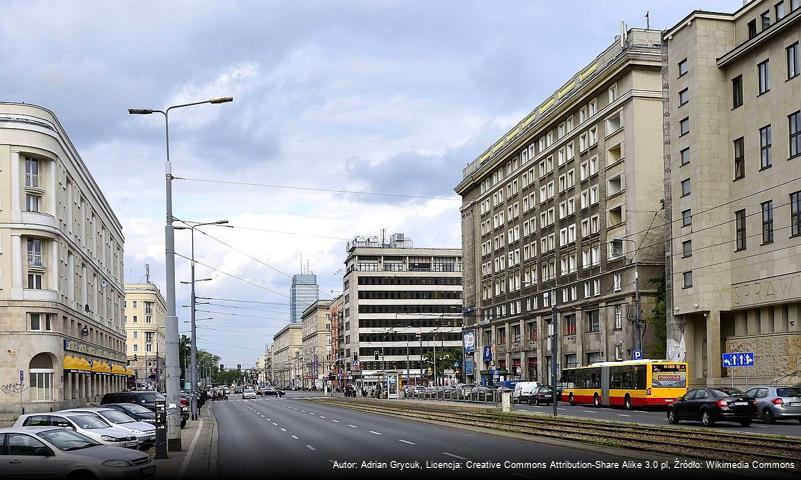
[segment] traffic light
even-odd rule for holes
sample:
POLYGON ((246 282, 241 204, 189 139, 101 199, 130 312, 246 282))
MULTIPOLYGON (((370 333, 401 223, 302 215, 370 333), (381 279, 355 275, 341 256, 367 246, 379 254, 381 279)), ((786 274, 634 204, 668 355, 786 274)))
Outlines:
POLYGON ((376 350, 374 352, 374 360, 377 361, 379 360, 379 352, 380 351, 376 350))
POLYGON ((241 364, 237 364, 237 370, 240 371, 241 371, 241 364))
POLYGON ((220 364, 219 369, 221 372, 225 370, 224 368, 224 364, 220 364))
POLYGON ((336 377, 334 373, 332 372, 330 372, 329 375, 329 379, 330 381, 334 381, 336 377))

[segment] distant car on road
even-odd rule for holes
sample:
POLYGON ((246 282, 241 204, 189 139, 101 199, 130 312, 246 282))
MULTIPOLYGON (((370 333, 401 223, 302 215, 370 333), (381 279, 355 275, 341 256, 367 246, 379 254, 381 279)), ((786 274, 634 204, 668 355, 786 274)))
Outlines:
POLYGON ((104 445, 88 437, 70 429, 51 426, 17 427, 0 428, 0 445, 6 445, 0 451, 0 460, 3 476, 7 475, 13 478, 51 478, 62 479, 85 478, 153 478, 155 471, 155 464, 148 454, 134 450, 104 445))
POLYGON ((242 395, 242 399, 255 399, 258 397, 257 396, 254 390, 248 388, 243 391, 242 395))
POLYGON ((683 420, 701 421, 704 426, 711 426, 718 421, 725 421, 738 422, 743 426, 749 426, 756 411, 756 400, 735 388, 727 387, 718 387, 716 388, 702 388, 690 390, 683 396, 668 406, 667 415, 669 423, 676 424, 683 420))
POLYGON ((129 448, 138 448, 139 444, 136 436, 129 431, 114 426, 92 414, 77 412, 55 412, 43 414, 29 414, 21 415, 12 426, 17 427, 40 426, 62 427, 70 429, 88 437, 97 442, 106 445, 129 448))
POLYGON ((757 403, 756 408, 756 414, 764 423, 773 424, 777 420, 796 420, 801 422, 801 387, 765 386, 759 386, 744 392, 755 399, 757 403))
POLYGON ((512 400, 519 403, 528 402, 533 394, 533 393, 538 386, 538 382, 517 382, 514 387, 514 391, 512 396, 512 400))

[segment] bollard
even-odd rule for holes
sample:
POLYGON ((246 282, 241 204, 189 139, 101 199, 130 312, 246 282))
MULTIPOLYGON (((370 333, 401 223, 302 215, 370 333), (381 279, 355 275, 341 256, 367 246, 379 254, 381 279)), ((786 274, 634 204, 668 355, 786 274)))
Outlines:
POLYGON ((512 407, 511 402, 511 392, 505 391, 501 393, 502 403, 502 410, 505 414, 506 413, 510 412, 512 407))

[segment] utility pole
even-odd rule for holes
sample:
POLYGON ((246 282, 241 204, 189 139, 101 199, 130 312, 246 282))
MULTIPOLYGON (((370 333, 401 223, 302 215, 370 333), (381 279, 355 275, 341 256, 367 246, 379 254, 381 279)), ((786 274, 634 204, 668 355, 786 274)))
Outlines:
POLYGON ((556 301, 556 290, 553 290, 552 295, 552 318, 551 322, 552 326, 551 347, 551 379, 553 414, 555 418, 557 415, 557 371, 558 347, 558 311, 556 301))
POLYGON ((638 264, 635 260, 635 322, 636 348, 642 356, 642 329, 641 310, 640 301, 639 278, 638 264))

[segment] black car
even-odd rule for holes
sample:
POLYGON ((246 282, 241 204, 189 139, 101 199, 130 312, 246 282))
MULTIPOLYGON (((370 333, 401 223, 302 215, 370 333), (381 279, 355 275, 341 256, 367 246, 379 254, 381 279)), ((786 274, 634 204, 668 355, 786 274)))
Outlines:
MULTIPOLYGON (((136 404, 155 412, 156 408, 156 401, 167 400, 164 395, 155 391, 125 391, 123 392, 114 392, 105 394, 102 398, 100 404, 103 405, 114 403, 129 403, 136 404)), ((184 428, 189 418, 189 407, 182 402, 181 409, 181 428, 184 428)))
POLYGON ((744 394, 735 388, 725 387, 701 388, 690 390, 681 398, 669 405, 667 412, 668 423, 675 424, 682 420, 688 420, 701 421, 704 426, 711 426, 718 421, 725 421, 738 422, 743 426, 749 426, 756 412, 756 401, 751 397, 744 394))
POLYGON ((128 403, 113 403, 109 404, 105 404, 104 407, 109 407, 126 414, 139 421, 150 423, 155 425, 155 413, 152 411, 140 405, 128 403))
POLYGON ((553 390, 548 386, 539 386, 534 389, 529 397, 529 404, 532 405, 548 404, 552 404, 553 400, 553 390))

